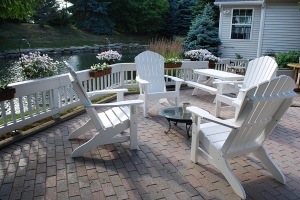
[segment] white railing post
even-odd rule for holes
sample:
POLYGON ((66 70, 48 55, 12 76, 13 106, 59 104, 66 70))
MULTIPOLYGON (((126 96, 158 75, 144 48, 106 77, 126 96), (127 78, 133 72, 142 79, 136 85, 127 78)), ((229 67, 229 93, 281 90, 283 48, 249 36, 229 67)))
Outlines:
MULTIPOLYGON (((52 89, 50 93, 51 93, 50 97, 52 97, 49 101, 53 102, 51 104, 51 108, 49 109, 53 110, 57 109, 58 111, 60 99, 58 93, 59 95, 59 91, 56 87, 56 89, 52 89)), ((56 114, 52 115, 52 118, 55 120, 59 118, 60 116, 60 114, 58 113, 54 113, 56 114)))

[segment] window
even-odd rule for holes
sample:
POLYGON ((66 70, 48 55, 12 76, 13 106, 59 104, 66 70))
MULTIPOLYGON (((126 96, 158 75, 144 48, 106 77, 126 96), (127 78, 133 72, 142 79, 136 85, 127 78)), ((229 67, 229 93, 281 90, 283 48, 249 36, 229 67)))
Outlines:
POLYGON ((231 38, 232 39, 250 39, 252 23, 253 13, 253 9, 233 9, 232 21, 231 38))

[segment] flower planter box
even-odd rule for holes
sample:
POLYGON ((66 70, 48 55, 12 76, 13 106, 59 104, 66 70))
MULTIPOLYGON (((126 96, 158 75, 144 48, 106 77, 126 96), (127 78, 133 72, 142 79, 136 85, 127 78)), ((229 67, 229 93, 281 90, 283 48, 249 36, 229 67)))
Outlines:
POLYGON ((107 69, 100 71, 93 70, 89 71, 89 73, 90 77, 94 77, 95 78, 99 77, 104 76, 111 73, 111 68, 109 69, 107 69))
POLYGON ((112 69, 110 68, 108 69, 103 70, 105 71, 105 75, 110 74, 111 74, 112 69))
POLYGON ((164 63, 164 68, 180 68, 182 64, 181 62, 179 63, 164 63))
POLYGON ((215 69, 215 62, 213 61, 209 61, 209 69, 215 69))
POLYGON ((0 102, 2 101, 9 100, 14 98, 14 94, 16 93, 16 89, 14 88, 9 88, 5 89, 0 89, 0 102))

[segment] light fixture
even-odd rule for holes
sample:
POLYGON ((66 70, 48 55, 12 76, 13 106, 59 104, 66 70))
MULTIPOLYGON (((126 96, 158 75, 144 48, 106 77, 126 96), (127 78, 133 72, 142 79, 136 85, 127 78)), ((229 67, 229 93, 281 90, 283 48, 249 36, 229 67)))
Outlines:
POLYGON ((231 11, 229 10, 223 10, 223 13, 226 14, 226 15, 231 13, 231 11))

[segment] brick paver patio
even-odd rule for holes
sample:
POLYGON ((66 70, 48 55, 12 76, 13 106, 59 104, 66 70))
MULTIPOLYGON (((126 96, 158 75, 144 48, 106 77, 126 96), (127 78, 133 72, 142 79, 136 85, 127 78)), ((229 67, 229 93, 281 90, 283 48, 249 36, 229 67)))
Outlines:
MULTIPOLYGON (((190 151, 191 139, 187 139, 186 135, 185 124, 172 125, 171 133, 165 134, 168 124, 166 119, 157 115, 157 109, 164 107, 155 100, 150 102, 150 112, 148 117, 144 118, 142 114, 142 108, 139 109, 138 138, 138 150, 130 151, 128 143, 118 143, 99 147, 87 153, 82 157, 72 159, 70 155, 74 148, 83 143, 85 139, 68 140, 68 133, 88 119, 87 113, 73 119, 55 126, 0 150, 0 199, 135 199, 240 199, 233 191, 221 173, 215 168, 200 158, 200 163, 195 164, 190 161, 190 151)), ((300 199, 300 156, 299 152, 300 144, 300 130, 299 126, 300 118, 299 107, 291 107, 265 143, 269 154, 279 166, 286 178, 287 184, 283 185, 276 181, 257 159, 250 155, 236 158, 230 160, 231 167, 245 189, 248 199, 300 199)), ((181 90, 181 103, 187 102, 214 112, 213 96, 208 93, 199 91, 196 96, 191 96, 192 90, 181 90)), ((224 112, 222 117, 227 118, 233 117, 233 111, 224 112)), ((125 99, 137 99, 137 95, 127 95, 125 99)), ((96 130, 91 130, 85 137, 90 137, 96 130)))

